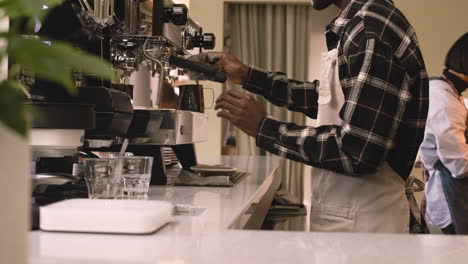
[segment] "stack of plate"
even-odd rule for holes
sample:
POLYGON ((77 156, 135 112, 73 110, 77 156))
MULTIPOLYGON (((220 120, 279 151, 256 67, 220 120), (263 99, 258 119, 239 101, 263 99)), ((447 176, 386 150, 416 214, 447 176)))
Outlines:
POLYGON ((165 166, 169 166, 168 167, 178 164, 179 161, 178 160, 173 150, 169 147, 163 147, 163 154, 164 162, 165 166))
POLYGON ((236 185, 238 183, 248 175, 249 173, 244 171, 240 171, 236 168, 226 166, 222 165, 210 165, 199 164, 199 165, 190 167, 192 170, 199 174, 199 175, 204 177, 227 176, 229 177, 229 180, 232 185, 236 185))
POLYGON ((222 165, 210 165, 198 164, 200 165, 190 167, 192 170, 198 173, 202 176, 230 176, 239 170, 237 168, 229 167, 222 165))

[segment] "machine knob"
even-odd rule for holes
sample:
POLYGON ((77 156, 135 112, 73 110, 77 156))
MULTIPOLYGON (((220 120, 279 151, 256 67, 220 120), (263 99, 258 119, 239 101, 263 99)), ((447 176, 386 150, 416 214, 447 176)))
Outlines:
POLYGON ((188 20, 188 9, 185 5, 181 4, 177 4, 169 8, 165 8, 164 11, 164 21, 165 23, 169 23, 171 22, 175 25, 181 26, 187 24, 188 20))
POLYGON ((216 40, 215 35, 212 33, 205 33, 202 37, 202 48, 206 49, 211 50, 215 48, 215 44, 216 40))
POLYGON ((216 38, 214 34, 210 33, 206 33, 202 35, 197 35, 191 38, 191 41, 189 42, 188 49, 199 48, 207 49, 210 50, 215 48, 216 38))

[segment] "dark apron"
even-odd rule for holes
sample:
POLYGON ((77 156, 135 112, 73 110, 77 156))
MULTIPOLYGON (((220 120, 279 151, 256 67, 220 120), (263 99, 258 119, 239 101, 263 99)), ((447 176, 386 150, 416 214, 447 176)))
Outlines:
POLYGON ((457 234, 468 234, 468 178, 461 179, 457 179, 453 177, 450 171, 439 161, 436 165, 436 169, 441 172, 441 180, 445 197, 447 202, 452 219, 452 223, 454 227, 457 234))

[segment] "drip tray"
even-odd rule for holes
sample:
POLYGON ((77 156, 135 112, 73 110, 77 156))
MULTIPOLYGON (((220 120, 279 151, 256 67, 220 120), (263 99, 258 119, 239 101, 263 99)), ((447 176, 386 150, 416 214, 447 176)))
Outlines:
MULTIPOLYGON (((135 110, 139 115, 144 116, 144 112, 151 112, 146 115, 146 120, 135 122, 131 125, 138 126, 131 129, 131 131, 144 131, 145 137, 149 139, 141 144, 156 145, 165 145, 170 146, 174 145, 189 144, 208 141, 208 114, 189 111, 170 109, 145 109, 141 108, 135 110)), ((143 133, 135 133, 137 137, 143 133)))

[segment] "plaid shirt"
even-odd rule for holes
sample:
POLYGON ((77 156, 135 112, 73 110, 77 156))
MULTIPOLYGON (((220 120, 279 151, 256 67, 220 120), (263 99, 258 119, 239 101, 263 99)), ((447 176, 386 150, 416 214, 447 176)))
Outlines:
MULTIPOLYGON (((345 102, 340 112, 341 126, 332 126, 309 127, 279 121, 267 116, 259 127, 257 134, 257 146, 275 154, 320 168, 348 174, 361 174, 374 172, 385 160, 405 180, 411 171, 419 146, 423 139, 428 107, 428 77, 414 30, 403 15, 390 0, 353 0, 327 27, 326 37, 328 50, 338 48, 340 81, 345 97, 345 102)), ((318 81, 304 82, 289 80, 284 73, 270 73, 252 67, 244 88, 265 98, 275 105, 285 107, 293 111, 301 112, 312 118, 316 118, 318 107, 318 81)))

